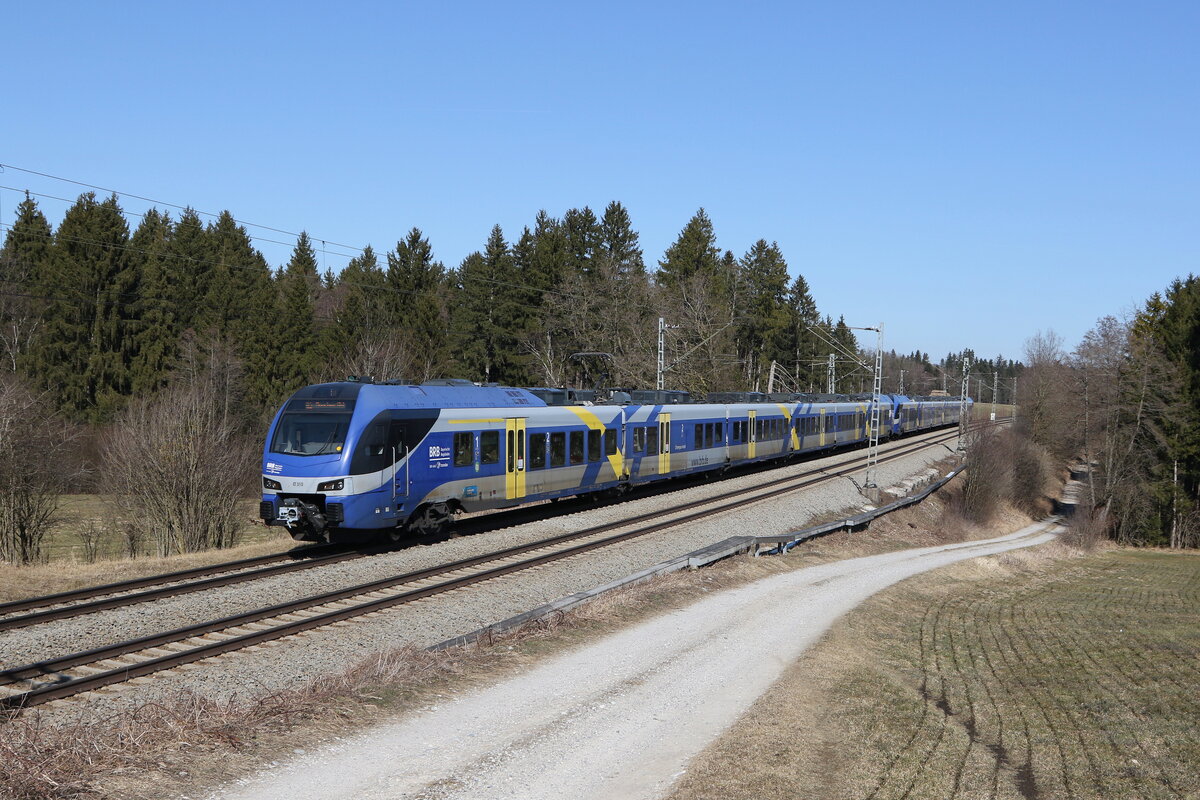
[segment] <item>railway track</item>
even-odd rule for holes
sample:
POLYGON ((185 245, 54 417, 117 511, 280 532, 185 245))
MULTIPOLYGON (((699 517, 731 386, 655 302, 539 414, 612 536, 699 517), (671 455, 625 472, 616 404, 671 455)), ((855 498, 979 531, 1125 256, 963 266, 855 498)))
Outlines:
MULTIPOLYGON (((0 604, 0 632, 107 610, 339 563, 393 551, 395 546, 379 545, 356 548, 343 544, 306 546, 285 552, 238 560, 25 599, 0 604)), ((540 506, 533 509, 505 510, 460 522, 459 527, 465 534, 484 532, 538 518, 535 511, 549 506, 540 506)), ((659 490, 670 487, 653 486, 659 490)))
MULTIPOLYGON (((577 555, 840 478, 861 471, 861 463, 809 475, 778 478, 749 489, 737 489, 676 506, 436 566, 127 641, 0 671, 0 709, 16 710, 124 682, 143 676, 382 610, 577 555)), ((955 431, 899 446, 879 456, 882 464, 955 438, 955 431)))

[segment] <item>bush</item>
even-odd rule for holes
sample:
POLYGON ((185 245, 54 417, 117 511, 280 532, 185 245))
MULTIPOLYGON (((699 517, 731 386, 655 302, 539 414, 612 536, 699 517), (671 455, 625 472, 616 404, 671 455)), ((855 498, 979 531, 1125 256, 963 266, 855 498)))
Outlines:
POLYGON ((974 523, 985 523, 993 518, 1012 491, 1011 439, 993 428, 985 428, 974 436, 968 445, 966 455, 966 470, 961 492, 957 497, 958 506, 955 510, 964 518, 974 523))
POLYGON ((26 564, 42 561, 42 540, 56 522, 61 495, 81 473, 74 444, 78 437, 78 430, 59 418, 52 408, 50 397, 29 391, 15 376, 4 374, 0 376, 0 559, 15 563, 26 564))
POLYGON ((957 495, 955 511, 967 520, 977 523, 985 523, 994 517, 1008 502, 1030 516, 1038 516, 1044 511, 1041 505, 1053 474, 1052 459, 1045 449, 1033 442, 1020 432, 1009 429, 986 428, 974 436, 967 449, 965 472, 962 491, 957 495))
POLYGON ((126 517, 126 540, 132 552, 142 540, 153 542, 159 556, 234 545, 238 531, 237 501, 251 483, 257 449, 229 413, 227 399, 219 385, 199 375, 170 386, 154 398, 130 404, 112 431, 102 451, 103 482, 106 488, 126 517))

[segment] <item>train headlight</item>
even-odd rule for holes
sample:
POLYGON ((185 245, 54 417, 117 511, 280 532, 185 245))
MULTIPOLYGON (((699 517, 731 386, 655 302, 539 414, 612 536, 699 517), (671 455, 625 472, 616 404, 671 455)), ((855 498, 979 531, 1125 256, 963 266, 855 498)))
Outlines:
POLYGON ((265 489, 278 491, 282 488, 279 482, 269 478, 263 477, 262 482, 265 489))
POLYGON ((319 484, 317 488, 317 492, 334 491, 339 491, 343 489, 344 485, 344 479, 339 479, 337 480, 324 482, 319 484))

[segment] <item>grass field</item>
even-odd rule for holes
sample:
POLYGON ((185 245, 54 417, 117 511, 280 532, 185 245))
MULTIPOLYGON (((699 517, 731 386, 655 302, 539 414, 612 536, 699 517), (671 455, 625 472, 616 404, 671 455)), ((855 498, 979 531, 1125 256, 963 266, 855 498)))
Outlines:
MULTIPOLYGON (((976 402, 972 407, 972 418, 976 420, 989 420, 992 409, 991 402, 976 402)), ((998 404, 995 408, 997 420, 1004 420, 1013 417, 1015 406, 1006 404, 998 404)))
MULTIPOLYGON (((59 513, 60 521, 46 537, 43 543, 43 552, 49 562, 81 562, 85 560, 85 547, 80 534, 91 521, 101 533, 97 547, 97 559, 116 559, 128 556, 128 546, 123 536, 110 522, 113 512, 98 494, 66 495, 61 502, 59 513)), ((269 530, 257 521, 257 501, 248 499, 239 501, 243 522, 238 542, 247 544, 277 537, 277 530, 269 530)), ((153 542, 143 542, 142 549, 152 549, 153 542)))
POLYGON ((914 579, 873 599, 846 619, 731 731, 699 757, 674 794, 674 800, 709 798, 1040 798, 1200 798, 1200 697, 1196 690, 1200 667, 1200 554, 1114 550, 1069 559, 1022 553, 982 560, 914 579))
POLYGON ((296 545, 283 528, 263 526, 256 518, 257 506, 253 500, 243 501, 242 528, 237 545, 227 549, 216 549, 161 558, 152 555, 153 542, 144 542, 137 558, 129 558, 127 544, 119 531, 105 524, 112 514, 100 497, 93 495, 72 495, 64 498, 61 510, 61 520, 42 542, 47 563, 22 566, 0 562, 0 602, 70 590, 86 586, 107 583, 287 550, 296 545), (79 533, 91 521, 101 530, 94 562, 89 562, 79 533))

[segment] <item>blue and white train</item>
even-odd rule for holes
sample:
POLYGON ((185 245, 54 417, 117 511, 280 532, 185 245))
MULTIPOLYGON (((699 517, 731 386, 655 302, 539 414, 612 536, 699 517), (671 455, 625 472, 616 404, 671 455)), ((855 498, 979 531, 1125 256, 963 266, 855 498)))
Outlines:
MULTIPOLYGON (((296 540, 327 541, 340 530, 379 530, 395 538, 438 531, 454 514, 597 492, 618 493, 638 484, 860 443, 869 437, 870 401, 845 397, 813 401, 794 397, 784 402, 670 403, 547 404, 553 392, 452 382, 401 385, 350 381, 307 386, 294 394, 275 416, 264 447, 261 516, 268 524, 285 525, 296 540)), ((916 398, 884 394, 880 405, 881 438, 958 423, 961 402, 956 398, 916 398)))

